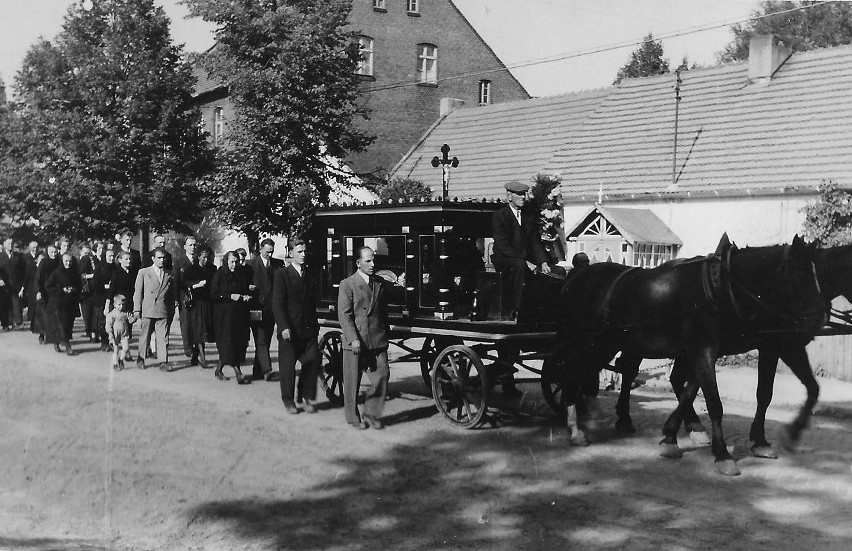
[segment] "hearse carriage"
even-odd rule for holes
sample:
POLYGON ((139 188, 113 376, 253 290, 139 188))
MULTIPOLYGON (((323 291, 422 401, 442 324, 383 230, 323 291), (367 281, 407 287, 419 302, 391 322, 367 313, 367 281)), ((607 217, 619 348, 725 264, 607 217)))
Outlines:
MULTIPOLYGON (((336 307, 339 283, 356 270, 353 254, 362 246, 370 246, 376 253, 376 274, 387 280, 392 344, 406 351, 405 360, 419 360, 424 381, 432 390, 438 409, 452 424, 469 429, 481 424, 487 411, 490 388, 519 369, 542 374, 528 362, 545 357, 556 333, 553 304, 563 280, 542 275, 525 287, 519 310, 515 312, 508 306, 512 300, 490 261, 493 242, 491 231, 493 213, 504 205, 494 201, 429 200, 406 202, 362 204, 323 209, 317 213, 308 241, 309 266, 321 284, 320 324, 329 329, 320 339, 324 387, 330 401, 342 400, 342 344, 336 307), (409 347, 408 339, 424 338, 420 349, 409 347)), ((545 394, 555 408, 553 390, 546 384, 545 394)))

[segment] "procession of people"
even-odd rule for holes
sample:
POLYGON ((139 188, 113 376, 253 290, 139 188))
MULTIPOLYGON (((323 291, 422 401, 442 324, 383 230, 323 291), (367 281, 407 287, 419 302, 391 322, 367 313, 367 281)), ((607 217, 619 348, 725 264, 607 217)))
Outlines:
MULTIPOLYGON (((131 247, 133 232, 123 228, 113 241, 82 242, 75 257, 67 237, 44 245, 32 240, 26 248, 6 238, 0 257, 0 319, 3 331, 30 330, 41 344, 52 344, 55 351, 72 356, 77 354, 72 341, 99 344, 99 350, 110 353, 112 370, 120 371, 132 365, 144 370, 157 364, 160 371, 171 372, 178 364, 170 358, 169 333, 176 312, 179 317, 182 350, 190 365, 212 370, 217 380, 228 381, 232 370, 239 385, 259 381, 278 381, 285 410, 291 414, 316 412, 317 379, 321 369, 318 315, 319 285, 305 268, 305 242, 299 238, 288 239, 289 265, 273 257, 275 242, 268 238, 261 241, 257 256, 248 260, 245 248, 225 253, 218 268, 213 264, 214 252, 191 235, 183 239, 183 254, 172 256, 166 249, 164 236, 155 236, 153 249, 146 256, 131 247), (273 335, 278 343, 278 370, 273 369, 270 350, 273 335), (82 318, 83 336, 73 337, 76 319, 82 318), (253 337, 256 357, 247 361, 247 349, 253 337), (207 351, 215 345, 218 362, 210 362, 207 351), (252 374, 244 374, 240 367, 252 360, 252 374), (135 332, 137 338, 134 350, 129 346, 135 332), (302 366, 297 383, 296 361, 302 366)), ((363 278, 369 285, 342 284, 340 299, 340 321, 346 335, 344 384, 345 420, 354 428, 382 429, 381 415, 387 383, 387 315, 381 290, 384 280, 372 275, 372 251, 365 247, 355 255, 357 284, 363 278), (358 368, 360 359, 366 360, 371 384, 363 417, 356 404, 361 375, 358 368), (371 321, 365 326, 353 312, 353 299, 377 305, 365 316, 371 321)))

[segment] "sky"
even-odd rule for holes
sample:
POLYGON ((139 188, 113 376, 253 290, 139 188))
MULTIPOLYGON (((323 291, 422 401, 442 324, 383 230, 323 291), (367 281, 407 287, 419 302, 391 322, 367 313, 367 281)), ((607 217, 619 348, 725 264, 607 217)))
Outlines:
MULTIPOLYGON (((454 0, 458 7, 531 95, 542 96, 608 86, 639 41, 650 32, 659 37, 714 24, 735 22, 749 17, 757 5, 757 0, 454 0), (558 61, 521 66, 533 61, 569 55, 615 45, 627 45, 608 51, 581 55, 558 61)), ((63 19, 73 0, 0 0, 0 75, 8 86, 12 83, 28 49, 40 36, 51 39, 60 31, 63 19)), ((691 63, 712 64, 717 54, 731 38, 730 28, 723 26, 713 30, 663 39, 664 54, 674 68, 686 55, 691 63)), ((197 19, 187 19, 187 10, 175 0, 156 0, 172 19, 172 35, 177 42, 185 44, 187 51, 203 51, 213 44, 212 26, 197 19)))

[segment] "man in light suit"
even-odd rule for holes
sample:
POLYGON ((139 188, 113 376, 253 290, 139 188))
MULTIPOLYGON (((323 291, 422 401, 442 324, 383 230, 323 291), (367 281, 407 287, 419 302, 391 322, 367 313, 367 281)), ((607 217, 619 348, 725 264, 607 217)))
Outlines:
POLYGON ((297 360, 302 364, 298 387, 298 394, 305 412, 313 414, 316 410, 314 403, 320 366, 320 356, 317 339, 319 332, 317 312, 319 296, 317 283, 305 269, 305 243, 301 239, 293 238, 288 241, 288 247, 292 261, 290 265, 276 270, 274 278, 272 305, 278 329, 280 387, 282 399, 287 411, 292 414, 300 412, 295 404, 296 378, 295 364, 297 360))
POLYGON ((134 302, 134 318, 141 319, 140 334, 137 346, 137 366, 142 369, 146 368, 144 358, 153 331, 156 336, 156 345, 157 359, 160 364, 160 370, 169 371, 168 356, 168 321, 173 318, 175 301, 175 292, 172 274, 163 267, 165 259, 165 250, 158 247, 152 253, 152 266, 139 270, 135 283, 134 302))
POLYGON ((255 344, 255 356, 253 364, 253 380, 265 379, 271 381, 276 381, 278 374, 272 371, 270 356, 270 347, 276 319, 273 310, 273 291, 274 275, 277 269, 282 266, 282 262, 272 257, 275 245, 271 239, 264 239, 260 244, 259 255, 248 261, 247 266, 252 278, 250 283, 254 286, 253 295, 254 301, 253 308, 259 308, 262 313, 261 320, 251 322, 251 329, 255 344))
POLYGON ((340 283, 338 302, 338 314, 343 336, 343 365, 344 409, 346 421, 355 429, 373 428, 382 430, 381 416, 386 394, 389 375, 388 356, 388 316, 383 279, 373 275, 374 269, 374 251, 369 247, 360 247, 355 254, 358 271, 340 283), (361 375, 359 365, 364 367, 371 384, 366 394, 362 419, 356 404, 361 375))

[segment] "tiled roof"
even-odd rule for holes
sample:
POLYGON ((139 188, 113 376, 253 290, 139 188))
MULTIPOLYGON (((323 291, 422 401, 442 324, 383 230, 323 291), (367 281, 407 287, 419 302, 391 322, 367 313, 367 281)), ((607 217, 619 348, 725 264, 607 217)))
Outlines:
POLYGON ((512 180, 529 181, 544 168, 556 150, 564 144, 571 131, 576 129, 612 89, 603 89, 564 95, 503 103, 487 106, 456 109, 440 120, 393 170, 392 177, 412 178, 428 184, 438 193, 441 188, 441 170, 432 167, 430 161, 436 155, 441 156, 440 149, 444 142, 451 146, 450 157, 457 156, 461 164, 450 172, 450 196, 498 197, 503 195, 503 183, 512 180))
POLYGON ((429 164, 444 142, 451 146, 450 156, 458 156, 461 165, 451 171, 450 196, 502 196, 502 183, 509 180, 530 181, 538 172, 559 173, 563 178, 562 190, 566 199, 596 200, 602 188, 604 200, 617 197, 678 196, 770 194, 814 189, 823 179, 832 179, 842 187, 852 187, 852 45, 794 54, 778 69, 768 85, 748 84, 748 62, 683 72, 678 126, 677 183, 672 185, 672 165, 675 107, 675 74, 625 80, 613 88, 454 111, 438 122, 394 169, 393 177, 409 177, 441 189, 441 172, 429 164))
POLYGON ((200 63, 196 62, 192 67, 192 73, 196 80, 195 88, 192 96, 197 97, 205 93, 213 91, 224 87, 224 85, 215 81, 209 77, 207 71, 202 67, 200 63))
POLYGON ((654 212, 648 209, 620 208, 615 208, 598 205, 597 209, 606 219, 610 221, 623 236, 633 242, 683 245, 682 241, 654 212))
POLYGON ((852 47, 846 46, 795 54, 775 74, 768 85, 747 84, 748 62, 683 73, 678 127, 677 184, 672 186, 672 157, 675 102, 675 75, 625 80, 566 142, 544 170, 562 174, 564 196, 594 198, 601 187, 605 196, 652 193, 741 194, 774 192, 818 185, 822 179, 832 179, 842 186, 852 186, 852 47))

